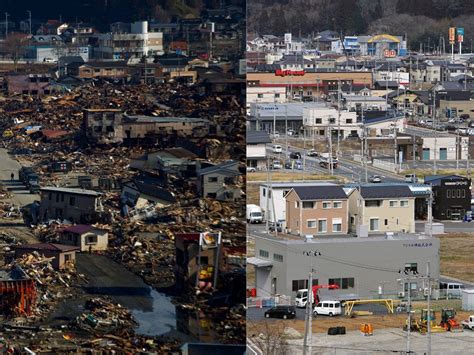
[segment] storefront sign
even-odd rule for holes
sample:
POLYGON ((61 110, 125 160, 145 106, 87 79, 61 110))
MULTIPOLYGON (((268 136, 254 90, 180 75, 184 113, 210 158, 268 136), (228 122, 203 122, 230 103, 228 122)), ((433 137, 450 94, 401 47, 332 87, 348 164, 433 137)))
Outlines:
POLYGON ((285 76, 302 76, 305 74, 304 70, 299 71, 287 70, 283 70, 279 69, 275 71, 275 75, 284 77, 285 76))

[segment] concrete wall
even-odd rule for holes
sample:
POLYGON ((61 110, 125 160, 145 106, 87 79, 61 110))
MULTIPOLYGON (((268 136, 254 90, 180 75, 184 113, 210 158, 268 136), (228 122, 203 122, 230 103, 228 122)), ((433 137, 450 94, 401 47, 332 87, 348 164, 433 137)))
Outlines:
POLYGON ((304 235, 312 235, 321 234, 325 235, 330 234, 347 234, 348 230, 348 201, 345 199, 339 199, 335 200, 331 199, 314 201, 315 205, 314 208, 302 208, 303 203, 302 202, 294 191, 291 191, 286 197, 286 226, 289 232, 293 234, 304 235), (318 232, 318 220, 326 220, 327 228, 325 232, 318 232), (332 224, 337 220, 341 220, 341 232, 334 232, 332 224), (331 208, 323 209, 323 202, 329 202, 331 208), (333 208, 334 202, 341 202, 341 208, 333 208), (308 221, 315 221, 315 227, 308 227, 308 221), (299 202, 299 207, 294 206, 297 201, 299 202))
MULTIPOLYGON (((311 265, 315 269, 314 278, 318 280, 319 284, 327 284, 330 278, 340 278, 353 277, 355 282, 354 287, 346 290, 338 290, 337 293, 356 293, 362 298, 378 298, 378 288, 383 285, 384 291, 384 297, 397 297, 399 292, 404 290, 397 280, 401 277, 397 270, 403 270, 406 263, 417 263, 418 272, 425 273, 427 262, 430 262, 432 278, 439 278, 439 240, 435 238, 431 239, 419 239, 415 237, 405 240, 390 240, 370 237, 362 239, 358 238, 332 239, 317 242, 289 241, 284 242, 272 239, 256 238, 255 252, 257 257, 274 262, 266 276, 257 274, 257 290, 265 289, 267 293, 271 293, 268 280, 276 277, 276 293, 283 295, 296 296, 292 289, 292 281, 307 279, 311 265), (310 257, 305 255, 303 251, 313 251, 318 250, 322 255, 310 257), (276 261, 272 258, 274 253, 283 255, 283 262, 276 261), (269 257, 265 258, 259 255, 260 249, 269 252, 269 257)), ((323 290, 319 292, 322 299, 330 299, 333 291, 323 290)), ((422 281, 417 281, 417 292, 421 292, 424 286, 422 281)))
POLYGON ((260 158, 265 157, 267 156, 266 149, 266 145, 264 144, 247 144, 246 148, 247 152, 247 158, 260 158))
POLYGON ((268 202, 269 202, 269 213, 266 212, 267 206, 267 199, 266 194, 268 191, 267 187, 260 185, 259 190, 259 204, 263 211, 265 211, 265 218, 269 217, 269 221, 275 222, 275 218, 273 218, 274 214, 276 216, 276 220, 286 220, 286 202, 284 196, 285 193, 292 189, 288 187, 286 188, 272 188, 272 195, 268 202), (275 213, 273 213, 273 202, 275 213), (264 194, 264 189, 265 191, 265 197, 264 194))

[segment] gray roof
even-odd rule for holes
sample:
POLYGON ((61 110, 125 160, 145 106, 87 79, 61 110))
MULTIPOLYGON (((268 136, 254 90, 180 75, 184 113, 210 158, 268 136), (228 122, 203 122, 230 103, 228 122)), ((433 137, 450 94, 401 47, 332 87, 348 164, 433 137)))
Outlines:
POLYGON ((95 196, 99 196, 102 194, 101 193, 91 190, 82 189, 78 188, 71 188, 51 187, 44 187, 39 190, 50 192, 48 191, 54 192, 58 192, 65 193, 83 195, 95 196))
POLYGON ((383 198, 413 197, 414 196, 412 192, 408 186, 392 186, 388 188, 387 186, 361 186, 360 189, 361 194, 364 199, 383 198))
POLYGON ((268 133, 264 131, 247 131, 246 138, 247 145, 248 144, 262 144, 271 143, 271 140, 268 133))
POLYGON ((229 160, 229 161, 224 162, 217 165, 198 170, 197 173, 199 175, 203 175, 218 172, 226 175, 233 176, 240 175, 240 172, 238 170, 238 162, 233 160, 229 160))
POLYGON ((347 199, 347 196, 342 187, 343 186, 333 186, 330 185, 326 186, 297 186, 293 188, 293 189, 301 200, 311 200, 334 199, 347 199))

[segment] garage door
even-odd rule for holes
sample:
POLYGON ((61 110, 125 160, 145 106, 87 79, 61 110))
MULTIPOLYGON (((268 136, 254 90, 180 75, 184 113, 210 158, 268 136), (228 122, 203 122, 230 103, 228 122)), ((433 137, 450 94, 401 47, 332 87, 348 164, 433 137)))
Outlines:
POLYGON ((423 148, 423 155, 422 160, 430 160, 430 149, 428 148, 423 148))
POLYGON ((447 160, 447 148, 440 148, 439 155, 439 159, 442 160, 447 160))

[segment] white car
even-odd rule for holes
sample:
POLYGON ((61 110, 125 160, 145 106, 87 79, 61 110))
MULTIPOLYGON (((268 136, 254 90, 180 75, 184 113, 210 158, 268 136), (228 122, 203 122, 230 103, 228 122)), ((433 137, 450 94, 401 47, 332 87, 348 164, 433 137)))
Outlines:
POLYGON ((251 167, 249 165, 246 169, 247 172, 256 172, 256 168, 255 167, 251 167))
POLYGON ((280 135, 278 131, 275 131, 270 134, 271 138, 275 139, 276 138, 280 138, 280 135))
POLYGON ((273 145, 273 153, 282 153, 282 146, 280 145, 273 145))
POLYGON ((276 170, 278 169, 282 169, 282 165, 280 161, 277 160, 273 161, 272 168, 272 169, 276 170))
POLYGON ((341 302, 339 301, 322 301, 315 306, 313 310, 313 314, 314 316, 321 315, 327 315, 331 317, 337 315, 341 315, 342 313, 342 309, 341 302))

